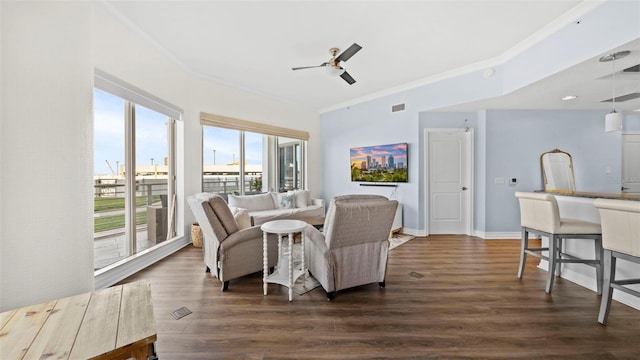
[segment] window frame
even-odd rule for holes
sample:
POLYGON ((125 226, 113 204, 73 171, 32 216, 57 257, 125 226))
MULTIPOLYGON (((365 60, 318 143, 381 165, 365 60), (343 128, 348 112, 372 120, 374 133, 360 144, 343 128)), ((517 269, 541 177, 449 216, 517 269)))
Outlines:
MULTIPOLYGON (((240 145, 239 164, 240 164, 239 177, 242 181, 239 193, 245 195, 244 177, 245 173, 245 132, 258 133, 266 137, 263 147, 267 152, 263 156, 263 167, 262 172, 263 186, 263 190, 274 191, 278 191, 280 180, 279 157, 280 148, 278 138, 286 138, 294 141, 298 141, 300 145, 300 162, 298 165, 300 169, 300 188, 306 189, 306 150, 309 133, 305 131, 297 130, 244 120, 234 118, 225 116, 200 112, 200 119, 201 126, 206 126, 236 130, 240 132, 240 137, 239 141, 240 145)), ((204 131, 201 145, 204 147, 204 131)), ((204 154, 204 148, 201 148, 201 154, 204 154)), ((204 157, 202 160, 202 166, 204 166, 204 157)), ((204 178, 202 178, 202 185, 204 182, 204 178)))

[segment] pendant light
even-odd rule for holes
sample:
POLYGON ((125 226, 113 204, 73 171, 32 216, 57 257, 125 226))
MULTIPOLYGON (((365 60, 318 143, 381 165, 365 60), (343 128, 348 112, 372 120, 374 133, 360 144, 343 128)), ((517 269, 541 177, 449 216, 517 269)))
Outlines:
POLYGON ((615 106, 615 60, 623 57, 628 55, 631 51, 619 51, 602 57, 598 60, 601 62, 612 62, 612 111, 605 116, 605 132, 609 132, 618 131, 622 130, 623 114, 616 111, 615 106))

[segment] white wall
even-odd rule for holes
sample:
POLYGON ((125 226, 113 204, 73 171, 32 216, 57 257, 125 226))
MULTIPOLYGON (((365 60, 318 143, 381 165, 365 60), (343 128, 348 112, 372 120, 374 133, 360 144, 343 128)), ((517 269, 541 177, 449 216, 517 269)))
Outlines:
MULTIPOLYGON (((320 190, 318 115, 302 108, 201 79, 184 68, 140 33, 126 26, 99 2, 0 2, 2 49, 0 63, 1 90, 0 161, 0 311, 86 291, 93 290, 93 148, 92 105, 94 68, 98 68, 183 109, 184 119, 178 130, 179 142, 178 170, 180 179, 177 192, 180 197, 200 191, 202 154, 199 115, 202 111, 306 131, 310 132, 309 149, 308 187, 318 195, 320 190)), ((187 233, 193 218, 185 202, 178 202, 178 232, 187 233)))
MULTIPOLYGON (((95 67, 132 84, 179 107, 184 110, 183 125, 184 136, 180 142, 178 171, 183 182, 178 183, 178 196, 188 195, 201 191, 202 137, 199 114, 204 112, 264 123, 309 132, 311 137, 308 143, 308 188, 317 195, 321 186, 319 178, 319 145, 318 114, 303 108, 213 82, 194 74, 176 62, 162 49, 154 45, 132 24, 125 23, 107 7, 96 6, 95 17, 95 67)), ((186 202, 178 203, 178 214, 185 214, 184 219, 179 219, 177 228, 188 234, 188 228, 194 220, 186 202)))
POLYGON ((44 3, 1 2, 1 28, 2 58, 0 70, 1 78, 1 98, 0 169, 0 217, 2 225, 0 229, 0 311, 61 296, 79 293, 93 289, 92 200, 92 115, 92 99, 91 4, 42 2, 44 3))

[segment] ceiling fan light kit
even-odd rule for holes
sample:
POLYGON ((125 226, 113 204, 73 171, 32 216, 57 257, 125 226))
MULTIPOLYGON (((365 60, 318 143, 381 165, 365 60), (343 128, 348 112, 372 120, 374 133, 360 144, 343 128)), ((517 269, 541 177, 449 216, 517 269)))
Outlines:
POLYGON ((617 52, 603 56, 598 60, 601 62, 612 62, 612 111, 605 116, 605 132, 621 131, 623 122, 623 113, 618 113, 615 109, 615 60, 629 55, 630 51, 626 50, 617 52))
POLYGON ((316 66, 293 67, 292 70, 299 70, 313 68, 325 67, 328 74, 335 76, 339 76, 350 85, 356 82, 346 71, 341 65, 341 62, 345 62, 358 52, 362 47, 356 43, 355 43, 338 55, 339 51, 339 48, 330 48, 329 51, 332 57, 328 61, 316 66))

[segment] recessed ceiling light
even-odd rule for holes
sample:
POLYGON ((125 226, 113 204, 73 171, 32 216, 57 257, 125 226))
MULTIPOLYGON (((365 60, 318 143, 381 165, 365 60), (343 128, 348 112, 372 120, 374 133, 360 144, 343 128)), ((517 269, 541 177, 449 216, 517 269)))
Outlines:
POLYGON ((560 100, 566 101, 573 100, 577 98, 577 96, 573 95, 567 95, 569 96, 565 96, 560 100))

